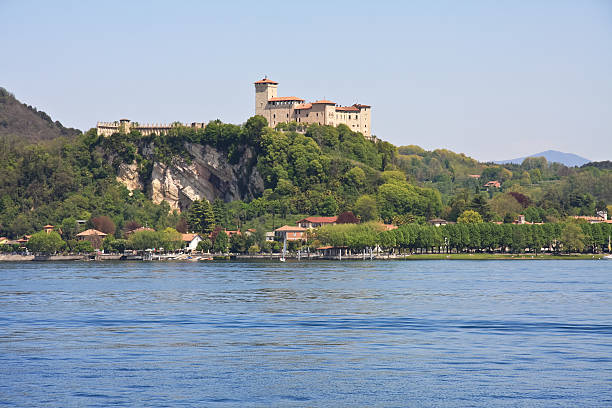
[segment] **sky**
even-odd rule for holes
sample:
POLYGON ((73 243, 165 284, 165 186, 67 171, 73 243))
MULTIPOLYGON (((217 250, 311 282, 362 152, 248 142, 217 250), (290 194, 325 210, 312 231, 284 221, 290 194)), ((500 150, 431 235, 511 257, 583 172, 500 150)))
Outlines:
POLYGON ((592 160, 612 160, 612 0, 390 1, 202 1, 56 1, 0 0, 0 84, 23 102, 41 109, 66 126, 87 130, 100 121, 113 121, 124 117, 141 123, 204 122, 216 119, 241 124, 254 114, 254 81, 267 76, 279 83, 278 96, 298 96, 310 101, 325 98, 345 106, 357 103, 372 105, 372 133, 396 145, 415 144, 429 150, 445 148, 485 161, 515 158, 551 149, 575 153, 592 160))

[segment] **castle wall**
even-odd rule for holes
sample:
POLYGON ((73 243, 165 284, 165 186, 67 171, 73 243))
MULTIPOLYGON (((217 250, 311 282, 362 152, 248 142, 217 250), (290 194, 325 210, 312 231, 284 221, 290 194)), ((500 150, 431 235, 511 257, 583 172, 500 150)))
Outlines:
POLYGON ((340 124, 346 124, 352 131, 360 132, 367 138, 371 139, 371 107, 364 105, 355 105, 348 107, 338 107, 332 104, 318 103, 298 103, 294 101, 269 101, 277 96, 277 83, 265 79, 255 83, 256 91, 256 105, 255 114, 260 115, 266 118, 271 128, 281 123, 293 121, 306 124, 315 124, 336 126, 340 124))
POLYGON ((206 127, 205 123, 198 122, 194 122, 189 125, 183 124, 144 124, 142 125, 125 120, 123 120, 116 122, 97 122, 97 134, 106 137, 108 137, 115 133, 128 133, 133 130, 137 130, 144 136, 149 136, 153 134, 159 135, 170 131, 173 127, 180 126, 190 127, 196 129, 202 129, 206 127))

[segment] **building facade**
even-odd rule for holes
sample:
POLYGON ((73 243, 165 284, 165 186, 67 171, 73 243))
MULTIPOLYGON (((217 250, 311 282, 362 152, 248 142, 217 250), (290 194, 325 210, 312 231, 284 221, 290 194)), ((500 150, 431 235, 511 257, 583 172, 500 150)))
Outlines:
POLYGON ((372 139, 371 128, 371 106, 367 105, 357 104, 350 106, 340 106, 329 100, 322 100, 306 103, 304 99, 296 97, 278 97, 278 83, 267 78, 255 82, 255 114, 266 118, 271 128, 280 123, 294 122, 308 124, 315 124, 335 126, 345 124, 353 131, 362 133, 367 139, 372 139))

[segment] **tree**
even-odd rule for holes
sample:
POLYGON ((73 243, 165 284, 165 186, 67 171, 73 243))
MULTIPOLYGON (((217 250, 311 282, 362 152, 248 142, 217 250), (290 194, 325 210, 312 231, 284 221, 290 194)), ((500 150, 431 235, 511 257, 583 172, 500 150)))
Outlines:
POLYGON ((91 221, 95 229, 103 232, 110 235, 114 235, 116 228, 114 221, 109 217, 104 215, 104 216, 93 217, 91 221))
POLYGON ((184 243, 182 238, 182 234, 177 231, 178 230, 168 227, 161 233, 161 243, 165 250, 174 251, 183 247, 184 243))
POLYGON ((244 253, 247 249, 245 237, 241 234, 234 234, 229 238, 230 251, 236 253, 244 253))
POLYGON ((130 232, 142 227, 142 224, 136 221, 132 220, 125 222, 124 228, 125 232, 130 232))
POLYGON ((507 193, 516 199, 516 201, 520 203, 523 208, 527 208, 531 203, 531 199, 527 196, 524 194, 514 191, 507 193))
POLYGON ((137 231, 131 234, 129 238, 129 245, 133 248, 137 250, 141 250, 158 248, 162 245, 162 241, 159 233, 155 231, 141 230, 143 231, 137 231))
POLYGON ((204 252, 208 252, 212 248, 212 244, 211 240, 207 237, 206 237, 201 240, 203 241, 198 242, 198 244, 196 248, 197 251, 204 252))
POLYGON ((52 254, 63 249, 66 245, 65 241, 62 240, 58 232, 52 231, 48 233, 42 231, 36 233, 32 235, 26 245, 27 248, 32 252, 37 253, 48 254, 52 254))
POLYGON ((472 200, 469 206, 469 208, 479 213, 482 217, 484 221, 490 221, 492 217, 491 209, 486 199, 483 194, 476 194, 472 200))
POLYGON ((93 248, 92 243, 86 240, 81 240, 76 242, 76 244, 73 249, 75 252, 84 253, 88 253, 93 252, 93 248))
POLYGON ((357 199, 354 208, 355 215, 359 217, 361 221, 365 222, 373 220, 377 220, 379 216, 378 213, 378 208, 376 200, 372 196, 368 195, 363 195, 357 199))
POLYGON ((356 188, 361 188, 365 183, 366 178, 365 173, 360 167, 354 167, 346 173, 346 178, 347 182, 351 185, 356 188))
POLYGON ((361 221, 350 211, 346 211, 338 215, 336 223, 339 224, 357 224, 361 221))
POLYGON ((267 120, 263 116, 259 115, 255 115, 247 120, 245 127, 247 138, 247 142, 259 144, 263 130, 268 124, 267 120))
POLYGON ((456 221, 460 224, 465 224, 482 223, 483 221, 482 216, 477 212, 473 210, 465 210, 459 217, 456 221))
POLYGON ((563 247, 566 252, 582 252, 585 246, 584 242, 585 236, 582 230, 579 226, 574 223, 567 223, 561 234, 560 241, 563 247))
POLYGON ((522 206, 513 195, 509 194, 498 194, 491 200, 489 204, 491 209, 497 216, 502 217, 506 216, 506 214, 510 214, 513 216, 521 212, 523 208, 522 206))
POLYGON ((220 231, 217 235, 214 242, 213 247, 213 251, 219 253, 224 253, 227 251, 228 245, 228 237, 225 231, 220 231))
POLYGON ((176 230, 181 233, 187 233, 188 231, 188 225, 186 220, 184 219, 186 218, 181 217, 177 223, 175 227, 176 230))
POLYGON ((195 232, 206 234, 210 233, 214 229, 215 221, 214 213, 211 204, 207 199, 203 198, 203 199, 194 201, 189 210, 187 216, 187 221, 191 230, 195 232))

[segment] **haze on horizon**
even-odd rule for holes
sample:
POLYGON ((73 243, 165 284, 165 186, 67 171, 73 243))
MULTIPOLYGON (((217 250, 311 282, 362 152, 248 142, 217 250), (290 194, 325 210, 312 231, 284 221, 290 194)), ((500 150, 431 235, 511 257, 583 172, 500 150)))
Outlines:
POLYGON ((99 121, 112 121, 124 117, 143 123, 210 121, 218 118, 225 122, 241 123, 254 114, 254 82, 266 75, 279 82, 279 96, 297 96, 310 100, 325 98, 346 106, 357 102, 372 105, 372 133, 397 145, 417 144, 427 149, 446 148, 484 161, 509 159, 551 149, 574 153, 593 160, 612 160, 612 3, 606 0, 489 2, 485 1, 341 2, 311 1, 307 4, 272 1, 200 2, 56 2, 0 0, 4 35, 0 37, 0 84, 23 102, 40 108, 67 126, 88 130, 99 121))

